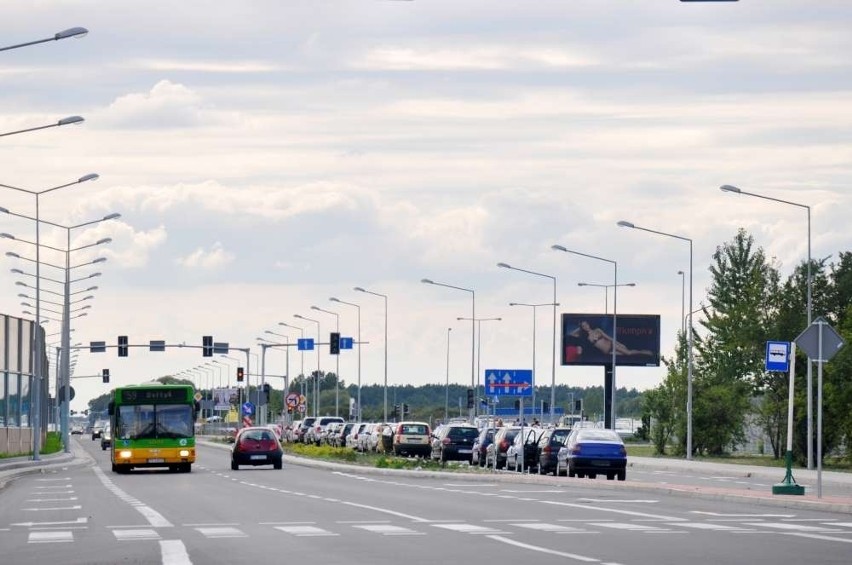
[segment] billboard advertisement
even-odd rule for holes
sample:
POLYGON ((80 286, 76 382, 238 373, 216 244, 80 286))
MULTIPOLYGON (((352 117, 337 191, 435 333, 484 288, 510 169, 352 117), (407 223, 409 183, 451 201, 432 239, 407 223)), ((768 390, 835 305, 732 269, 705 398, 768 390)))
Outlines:
POLYGON ((612 363, 612 348, 615 347, 617 366, 660 366, 660 315, 639 315, 617 314, 617 336, 613 340, 613 316, 605 314, 562 314, 562 365, 572 366, 599 365, 608 365, 612 363))

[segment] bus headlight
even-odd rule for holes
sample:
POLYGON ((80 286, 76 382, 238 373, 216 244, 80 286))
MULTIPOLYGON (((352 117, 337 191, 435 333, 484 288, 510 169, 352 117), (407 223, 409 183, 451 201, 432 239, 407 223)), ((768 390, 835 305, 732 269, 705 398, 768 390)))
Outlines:
POLYGON ((189 450, 180 450, 179 455, 181 457, 188 457, 190 453, 189 450))
POLYGON ((121 450, 119 454, 120 458, 124 459, 128 459, 132 457, 132 452, 129 450, 121 450))

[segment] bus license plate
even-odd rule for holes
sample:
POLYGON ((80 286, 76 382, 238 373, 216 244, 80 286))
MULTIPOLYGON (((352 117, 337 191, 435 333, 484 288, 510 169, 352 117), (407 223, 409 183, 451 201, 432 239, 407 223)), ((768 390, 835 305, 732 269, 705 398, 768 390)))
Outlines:
POLYGON ((148 463, 164 463, 164 459, 162 458, 152 458, 147 460, 148 463))

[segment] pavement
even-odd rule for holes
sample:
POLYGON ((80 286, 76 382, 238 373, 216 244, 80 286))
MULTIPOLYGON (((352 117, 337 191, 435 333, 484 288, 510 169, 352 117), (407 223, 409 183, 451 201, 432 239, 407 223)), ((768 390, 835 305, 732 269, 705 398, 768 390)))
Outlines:
MULTIPOLYGON (((760 487, 722 488, 710 485, 680 485, 675 482, 657 483, 631 480, 627 482, 586 480, 567 483, 567 478, 501 471, 487 474, 489 481, 526 484, 567 485, 585 485, 596 488, 617 490, 624 489, 636 489, 704 499, 743 502, 754 505, 793 508, 852 514, 852 493, 852 477, 852 473, 822 471, 823 496, 818 498, 815 488, 807 487, 805 495, 773 495, 770 489, 760 487)), ((631 457, 628 462, 629 469, 666 471, 683 473, 766 479, 774 484, 783 481, 785 470, 780 468, 663 458, 631 457)), ((482 481, 484 472, 471 473, 438 471, 386 469, 290 456, 285 459, 288 464, 348 472, 403 477, 444 478, 451 476, 454 481, 465 480, 482 481)), ((81 450, 77 453, 61 453, 43 456, 39 462, 27 457, 0 460, 0 490, 11 479, 29 473, 42 473, 51 469, 90 463, 89 459, 82 457, 85 453, 81 450)), ((817 470, 794 469, 793 476, 798 484, 817 485, 817 470)), ((231 445, 199 438, 197 444, 230 451, 231 445)))

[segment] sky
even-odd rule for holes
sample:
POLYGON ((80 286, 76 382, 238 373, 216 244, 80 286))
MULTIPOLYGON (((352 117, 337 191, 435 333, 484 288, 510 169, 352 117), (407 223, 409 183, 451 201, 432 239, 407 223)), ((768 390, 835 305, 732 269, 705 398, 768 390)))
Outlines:
MULTIPOLYGON (((96 172, 101 178, 39 196, 39 218, 69 227, 119 213, 121 218, 71 230, 72 250, 109 237, 113 242, 71 252, 72 266, 105 257, 107 262, 75 268, 72 286, 86 315, 72 320, 72 343, 164 340, 169 344, 201 345, 203 335, 261 354, 256 337, 296 340, 302 333, 278 323, 302 326, 306 338, 338 328, 344 336, 357 336, 357 308, 328 300, 332 297, 361 306, 361 384, 383 384, 387 353, 387 385, 472 383, 472 355, 480 368, 530 369, 535 358, 538 385, 552 383, 553 309, 508 306, 509 302, 552 303, 554 280, 496 267, 499 262, 555 277, 559 313, 611 313, 613 292, 577 283, 613 284, 612 263, 553 251, 552 244, 617 262, 619 279, 618 312, 661 315, 661 353, 671 356, 689 291, 690 245, 683 240, 616 226, 620 220, 692 240, 692 305, 696 310, 706 295, 713 252, 745 227, 786 276, 808 255, 806 209, 719 191, 724 184, 811 207, 812 257, 821 258, 851 249, 852 169, 852 3, 845 0, 741 0, 735 3, 685 3, 674 0, 344 0, 148 1, 110 5, 94 0, 3 1, 0 46, 29 42, 80 25, 89 35, 0 52, 0 133, 43 125, 77 114, 86 122, 0 138, 0 183, 39 192, 96 172), (475 291, 476 317, 487 318, 476 341, 471 329, 472 293, 421 283, 423 278, 475 291), (354 291, 354 286, 387 296, 387 349, 383 297, 354 291)), ((109 389, 93 376, 109 367, 113 385, 141 382, 211 362, 195 348, 150 352, 140 346, 126 358, 80 349, 75 367, 73 410, 109 389)), ((6 251, 34 259, 34 245, 1 238, 0 312, 24 317, 19 280, 31 285, 34 263, 5 256, 6 251)), ((665 368, 618 368, 617 386, 647 390, 662 382, 665 368)), ((557 385, 602 386, 602 367, 555 367, 557 385)), ((35 196, 0 187, 0 208, 34 217, 35 196)), ((201 371, 200 385, 227 380, 244 361, 217 357, 218 364, 201 371)), ((34 242, 34 221, 4 215, 0 231, 34 242)), ((339 357, 341 379, 358 383, 356 350, 339 357)), ((67 231, 44 226, 39 241, 65 250, 67 231)), ((269 348, 267 374, 286 373, 284 349, 269 348)), ((41 305, 46 312, 62 287, 44 280, 41 305)), ((64 264, 65 254, 43 248, 42 264, 64 264)), ((334 371, 335 362, 323 346, 319 366, 334 371)), ((41 275, 62 280, 65 271, 42 265, 41 275)), ((58 341, 59 322, 46 323, 49 343, 58 341)), ((301 354, 291 352, 289 372, 300 372, 301 354)), ((304 355, 305 371, 316 369, 316 354, 304 355)))

